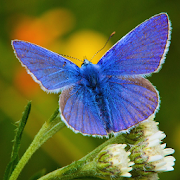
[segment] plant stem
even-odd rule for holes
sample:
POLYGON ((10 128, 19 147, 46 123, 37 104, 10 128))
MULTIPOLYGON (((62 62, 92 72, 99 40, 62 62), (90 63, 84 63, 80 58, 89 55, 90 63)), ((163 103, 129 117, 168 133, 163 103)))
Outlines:
MULTIPOLYGON (((95 177, 100 177, 96 170, 96 163, 94 160, 94 159, 101 150, 106 146, 110 144, 117 143, 125 143, 125 139, 123 135, 121 134, 106 141, 91 152, 79 160, 74 162, 69 165, 62 168, 56 170, 38 179, 41 180, 54 180, 56 179, 67 180, 80 177, 88 177, 86 176, 95 177)), ((105 179, 107 179, 106 177, 105 179)))
POLYGON ((57 132, 65 126, 66 125, 62 122, 61 122, 59 118, 56 118, 58 113, 58 110, 56 110, 52 117, 51 117, 49 121, 45 122, 42 127, 39 131, 30 145, 18 163, 16 167, 12 173, 9 179, 10 180, 16 180, 18 177, 23 168, 31 157, 39 147, 51 137, 57 132))
POLYGON ((39 180, 53 180, 57 179, 66 180, 77 178, 89 176, 93 177, 97 177, 97 173, 95 167, 95 163, 94 161, 84 164, 84 162, 82 161, 76 161, 78 162, 74 162, 67 166, 57 170, 53 171, 53 172, 46 175, 40 178, 39 180))

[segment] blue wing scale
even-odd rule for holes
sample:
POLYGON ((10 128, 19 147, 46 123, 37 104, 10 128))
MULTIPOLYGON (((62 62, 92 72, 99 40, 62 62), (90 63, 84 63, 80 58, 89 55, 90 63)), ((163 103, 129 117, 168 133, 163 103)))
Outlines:
POLYGON ((76 86, 77 87, 73 87, 63 90, 60 97, 60 109, 62 118, 67 125, 76 132, 81 132, 86 135, 88 134, 95 135, 107 135, 107 133, 104 127, 104 124, 100 118, 97 106, 91 95, 86 89, 80 88, 76 86), (81 108, 81 110, 78 109, 81 108))
POLYGON ((157 111, 159 104, 159 100, 158 93, 149 81, 141 77, 131 78, 123 78, 118 77, 109 79, 109 87, 108 94, 109 96, 107 97, 109 104, 110 107, 113 125, 112 131, 116 132, 124 130, 126 130, 136 124, 146 119, 151 115, 157 111))
POLYGON ((59 90, 65 86, 71 85, 75 83, 79 80, 79 67, 65 58, 57 54, 39 46, 27 42, 15 40, 11 42, 13 46, 17 57, 20 61, 22 65, 26 67, 29 73, 42 87, 45 91, 54 92, 59 90))
POLYGON ((109 75, 140 75, 138 74, 146 75, 158 70, 163 62, 169 45, 170 37, 170 22, 167 14, 163 13, 151 18, 141 24, 134 29, 115 44, 100 60, 97 64, 101 65, 104 72, 109 75))

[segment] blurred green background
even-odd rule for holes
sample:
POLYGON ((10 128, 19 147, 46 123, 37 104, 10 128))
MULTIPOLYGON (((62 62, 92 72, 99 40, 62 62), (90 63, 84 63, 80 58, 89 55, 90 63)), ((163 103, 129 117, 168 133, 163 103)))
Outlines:
MULTIPOLYGON (((39 85, 35 84, 15 57, 11 45, 11 39, 19 39, 38 44, 58 53, 69 55, 81 59, 85 57, 89 59, 102 47, 111 33, 116 30, 116 33, 110 41, 105 49, 93 59, 95 63, 105 52, 110 47, 123 36, 140 23, 154 15, 163 12, 167 12, 172 22, 172 39, 169 52, 166 61, 161 70, 158 74, 153 74, 149 79, 157 88, 160 91, 161 101, 160 111, 156 114, 156 121, 160 122, 160 130, 164 131, 167 136, 165 140, 167 147, 171 147, 175 149, 176 166, 174 172, 167 172, 160 175, 160 178, 164 180, 168 179, 175 180, 179 179, 180 175, 180 119, 180 69, 179 71, 180 63, 180 34, 180 1, 174 0, 153 0, 149 1, 141 0, 136 1, 132 0, 110 0, 69 0, 65 1, 59 0, 25 0, 0 0, 0 53, 1 57, 0 64, 0 179, 2 179, 5 168, 10 158, 15 127, 14 123, 20 119, 25 106, 29 100, 32 100, 32 110, 23 135, 20 156, 22 155, 42 125, 50 116, 58 106, 58 101, 59 95, 55 94, 47 94, 40 89, 39 85)), ((104 141, 104 139, 85 137, 80 134, 74 134, 71 130, 64 128, 47 142, 37 151, 21 173, 19 179, 24 180, 29 178, 38 171, 44 168, 49 172, 66 165, 82 157, 92 150, 104 141)))

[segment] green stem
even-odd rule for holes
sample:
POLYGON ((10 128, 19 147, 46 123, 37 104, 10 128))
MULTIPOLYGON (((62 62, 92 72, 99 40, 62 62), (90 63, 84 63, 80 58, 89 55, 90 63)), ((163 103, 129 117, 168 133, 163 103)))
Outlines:
POLYGON ((56 180, 54 179, 68 180, 76 178, 85 177, 89 176, 92 177, 97 177, 98 175, 95 168, 95 163, 94 161, 84 164, 84 162, 80 161, 76 161, 78 162, 74 162, 69 165, 58 170, 53 171, 53 172, 46 175, 40 178, 39 180, 56 180))
MULTIPOLYGON (((81 177, 86 177, 88 176, 93 177, 97 177, 101 176, 97 173, 96 168, 95 161, 93 161, 94 159, 101 150, 106 146, 110 144, 125 143, 125 137, 121 134, 106 141, 91 152, 79 160, 74 162, 67 166, 56 170, 38 179, 41 180, 55 180, 57 179, 66 180, 81 177)), ((106 177, 105 179, 107 179, 106 177)))
POLYGON ((18 163, 16 167, 12 173, 9 179, 10 180, 16 180, 18 177, 20 173, 24 167, 27 163, 28 161, 38 148, 45 142, 57 132, 65 126, 66 125, 62 122, 61 122, 59 118, 56 118, 58 114, 58 112, 60 111, 56 110, 52 117, 46 122, 44 124, 40 130, 35 137, 31 144, 26 151, 18 163))

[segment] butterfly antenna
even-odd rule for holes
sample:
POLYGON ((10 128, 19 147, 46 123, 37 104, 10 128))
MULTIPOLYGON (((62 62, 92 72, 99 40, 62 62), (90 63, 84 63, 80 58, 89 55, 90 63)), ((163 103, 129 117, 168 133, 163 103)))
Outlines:
POLYGON ((64 57, 72 58, 73 59, 77 60, 81 62, 83 62, 83 61, 77 58, 67 55, 63 54, 58 54, 64 57))
POLYGON ((96 52, 90 60, 90 63, 94 57, 102 50, 103 50, 111 38, 115 33, 115 31, 112 33, 111 34, 105 44, 101 49, 96 52))

